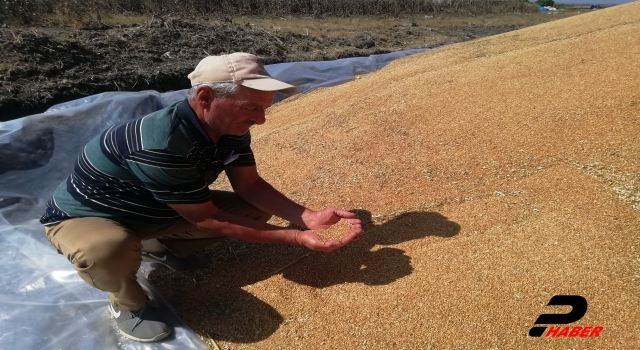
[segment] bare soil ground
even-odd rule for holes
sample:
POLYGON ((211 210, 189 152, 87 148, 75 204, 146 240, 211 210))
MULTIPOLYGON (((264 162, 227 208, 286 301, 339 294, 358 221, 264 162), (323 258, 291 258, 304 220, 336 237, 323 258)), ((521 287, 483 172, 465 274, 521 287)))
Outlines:
POLYGON ((177 90, 188 87, 187 75, 204 56, 240 51, 249 52, 262 56, 268 64, 285 62, 334 59, 384 53, 412 48, 435 47, 510 31, 542 22, 573 15, 575 10, 556 14, 496 15, 476 17, 450 17, 428 18, 421 16, 401 19, 377 18, 323 19, 299 18, 253 18, 247 17, 215 20, 203 19, 129 17, 112 17, 89 21, 79 25, 62 26, 56 20, 42 27, 0 27, 0 98, 0 122, 40 112, 55 104, 106 91, 177 90))
MULTIPOLYGON (((512 32, 445 47, 400 59, 380 70, 352 82, 284 100, 268 110, 267 123, 252 130, 253 144, 261 175, 288 196, 314 209, 335 206, 356 211, 365 224, 363 238, 331 254, 316 253, 297 247, 228 241, 206 250, 213 263, 204 270, 180 274, 166 269, 155 269, 148 278, 175 307, 183 321, 216 349, 640 349, 640 310, 637 306, 640 287, 640 138, 640 3, 636 2, 512 32), (588 301, 587 315, 570 326, 604 326, 599 337, 536 338, 527 335, 540 313, 568 313, 568 307, 546 307, 553 295, 581 295, 588 301)), ((216 188, 229 188, 217 181, 216 188)))

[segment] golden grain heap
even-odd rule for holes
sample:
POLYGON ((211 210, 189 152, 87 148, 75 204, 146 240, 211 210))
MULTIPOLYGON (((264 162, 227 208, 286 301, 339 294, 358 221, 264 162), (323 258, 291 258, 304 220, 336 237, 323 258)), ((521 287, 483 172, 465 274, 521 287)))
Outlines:
POLYGON ((342 85, 285 100, 268 111, 267 123, 253 130, 254 148, 262 176, 285 194, 314 210, 334 206, 357 211, 367 233, 358 241, 330 254, 312 253, 289 247, 258 245, 232 246, 235 255, 219 259, 230 249, 223 245, 207 251, 216 262, 207 271, 163 276, 161 280, 174 285, 159 286, 169 300, 179 300, 178 313, 199 335, 209 334, 222 347, 244 349, 640 349, 640 264, 640 136, 640 3, 634 2, 487 38, 444 47, 395 61, 381 70, 342 85), (580 295, 588 301, 587 315, 573 325, 605 327, 598 338, 535 338, 527 335, 540 313, 566 313, 570 308, 545 306, 554 295, 580 295))

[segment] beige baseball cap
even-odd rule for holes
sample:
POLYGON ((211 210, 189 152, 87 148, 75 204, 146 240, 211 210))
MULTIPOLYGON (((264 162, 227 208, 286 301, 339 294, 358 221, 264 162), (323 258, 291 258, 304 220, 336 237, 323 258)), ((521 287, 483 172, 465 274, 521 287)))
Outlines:
POLYGON ((204 83, 221 82, 232 82, 250 88, 263 91, 279 91, 288 94, 292 94, 297 91, 297 87, 272 78, 264 67, 263 60, 254 55, 246 53, 233 53, 228 55, 214 56, 208 56, 200 61, 193 72, 188 75, 192 86, 204 83))

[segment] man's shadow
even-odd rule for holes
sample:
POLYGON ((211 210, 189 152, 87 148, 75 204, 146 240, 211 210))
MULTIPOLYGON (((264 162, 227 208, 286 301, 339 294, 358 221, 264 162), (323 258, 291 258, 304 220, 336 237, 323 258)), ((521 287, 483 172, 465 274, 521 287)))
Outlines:
POLYGON ((312 254, 303 263, 295 265, 285 270, 283 276, 292 281, 313 287, 322 288, 338 284, 349 283, 362 283, 368 285, 386 285, 410 274, 414 270, 410 263, 411 259, 402 249, 387 247, 429 236, 452 237, 460 231, 460 226, 438 213, 432 212, 413 212, 402 214, 380 225, 376 225, 372 220, 371 213, 365 210, 353 210, 361 221, 364 232, 359 241, 350 244, 330 254, 312 254))
POLYGON ((360 220, 365 233, 359 240, 331 253, 312 252, 305 248, 297 246, 256 244, 233 240, 227 240, 209 248, 204 252, 212 261, 206 269, 190 272, 175 272, 168 269, 154 269, 147 278, 174 308, 183 321, 198 334, 207 335, 218 341, 228 341, 238 343, 252 343, 265 339, 275 332, 285 320, 274 308, 254 295, 261 293, 259 282, 278 274, 291 281, 316 288, 322 288, 345 283, 361 283, 372 286, 389 284, 412 273, 411 258, 401 249, 392 246, 431 236, 449 238, 459 233, 461 226, 436 212, 410 212, 399 215, 381 224, 376 224, 372 218, 371 213, 365 210, 353 210, 360 220))

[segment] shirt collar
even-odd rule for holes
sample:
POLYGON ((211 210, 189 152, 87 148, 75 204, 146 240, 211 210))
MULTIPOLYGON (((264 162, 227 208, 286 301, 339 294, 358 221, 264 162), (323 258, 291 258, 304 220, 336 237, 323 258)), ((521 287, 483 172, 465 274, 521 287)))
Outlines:
POLYGON ((194 111, 189 104, 187 98, 179 103, 176 108, 177 113, 179 118, 183 119, 188 124, 193 128, 197 130, 207 141, 212 143, 210 138, 201 125, 199 120, 196 115, 194 111))

